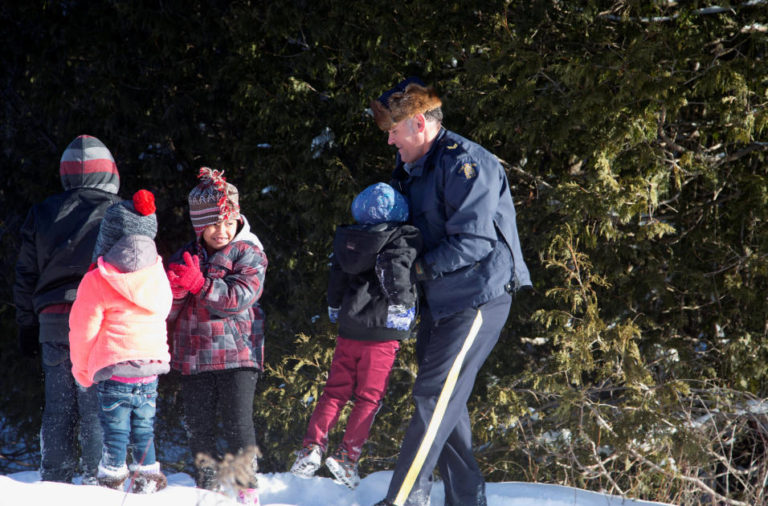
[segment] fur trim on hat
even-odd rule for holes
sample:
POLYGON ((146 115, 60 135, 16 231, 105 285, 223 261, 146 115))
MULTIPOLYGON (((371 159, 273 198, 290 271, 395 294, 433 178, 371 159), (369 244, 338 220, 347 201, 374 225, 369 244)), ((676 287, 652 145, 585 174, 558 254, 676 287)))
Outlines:
POLYGON ((370 103, 376 123, 382 131, 389 131, 396 123, 412 117, 441 107, 442 103, 434 88, 423 86, 415 82, 412 82, 405 87, 404 91, 398 91, 384 95, 388 98, 386 105, 380 98, 370 103))

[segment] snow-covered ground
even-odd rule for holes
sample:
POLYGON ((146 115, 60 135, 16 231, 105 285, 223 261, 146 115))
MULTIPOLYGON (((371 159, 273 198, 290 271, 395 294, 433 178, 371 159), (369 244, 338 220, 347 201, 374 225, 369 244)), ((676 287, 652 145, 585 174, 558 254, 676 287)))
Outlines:
MULTIPOLYGON (((194 488, 194 480, 185 473, 169 474, 169 486, 160 492, 150 495, 135 495, 94 486, 41 482, 38 472, 21 472, 0 477, 0 505, 7 506, 67 505, 92 506, 225 506, 236 503, 222 495, 194 488)), ((384 498, 392 472, 384 471, 366 476, 356 490, 352 491, 328 478, 317 477, 309 479, 298 478, 289 473, 273 473, 260 475, 261 506, 371 506, 384 498)), ((658 505, 663 503, 639 501, 555 485, 531 483, 508 482, 487 484, 488 506, 641 506, 658 505)), ((432 489, 431 505, 442 506, 444 497, 442 488, 438 482, 432 489)))

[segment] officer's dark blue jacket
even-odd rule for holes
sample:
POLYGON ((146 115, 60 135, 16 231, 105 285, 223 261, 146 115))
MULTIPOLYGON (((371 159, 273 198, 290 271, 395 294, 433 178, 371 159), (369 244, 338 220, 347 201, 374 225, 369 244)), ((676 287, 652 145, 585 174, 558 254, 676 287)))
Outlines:
POLYGON ((399 157, 393 174, 392 185, 405 195, 410 205, 412 223, 421 231, 424 242, 423 265, 429 279, 421 283, 428 307, 434 318, 438 319, 469 307, 475 307, 503 294, 510 283, 513 289, 531 285, 529 271, 523 259, 516 223, 516 215, 506 175, 498 159, 483 147, 453 132, 442 128, 427 154, 412 164, 403 164, 399 157))

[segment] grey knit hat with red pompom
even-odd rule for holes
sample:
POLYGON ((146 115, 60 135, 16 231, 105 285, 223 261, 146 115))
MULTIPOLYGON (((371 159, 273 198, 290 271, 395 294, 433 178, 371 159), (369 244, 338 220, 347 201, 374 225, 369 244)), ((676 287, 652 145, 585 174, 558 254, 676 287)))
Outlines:
POLYGON ((147 190, 138 190, 131 200, 126 200, 112 205, 107 209, 101 223, 93 253, 92 261, 94 262, 101 256, 105 255, 123 236, 134 235, 141 235, 154 239, 156 235, 158 226, 155 212, 156 208, 153 194, 147 190))
POLYGON ((208 167, 201 167, 198 174, 200 182, 189 194, 188 198, 190 218, 198 239, 206 227, 224 220, 240 220, 239 196, 237 188, 233 185, 227 182, 223 175, 223 171, 214 170, 208 167))

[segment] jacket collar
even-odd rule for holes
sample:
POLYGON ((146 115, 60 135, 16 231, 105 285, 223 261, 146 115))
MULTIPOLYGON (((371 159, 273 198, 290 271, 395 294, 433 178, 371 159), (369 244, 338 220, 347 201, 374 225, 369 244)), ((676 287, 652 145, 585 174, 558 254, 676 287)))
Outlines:
POLYGON ((401 161, 399 153, 397 156, 396 165, 392 178, 397 179, 405 179, 409 176, 414 177, 418 177, 422 175, 424 171, 431 169, 434 163, 433 158, 438 145, 445 136, 447 131, 444 127, 441 127, 428 152, 417 160, 411 163, 407 164, 401 161))

